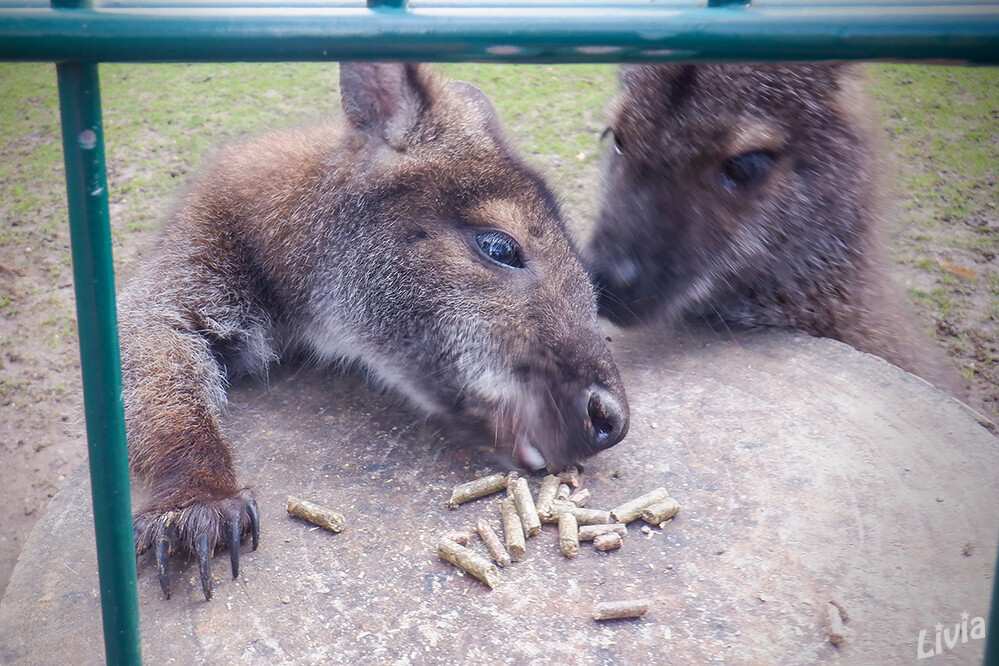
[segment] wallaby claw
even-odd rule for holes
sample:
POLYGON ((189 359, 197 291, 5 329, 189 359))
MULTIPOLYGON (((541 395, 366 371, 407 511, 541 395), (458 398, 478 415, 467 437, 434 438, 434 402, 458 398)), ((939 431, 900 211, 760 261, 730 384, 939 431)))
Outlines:
POLYGON ((199 534, 195 541, 195 552, 198 559, 202 589, 205 596, 206 601, 211 600, 212 596, 212 592, 211 559, 213 554, 209 545, 207 534, 199 534))
POLYGON ((254 499, 248 501, 246 509, 249 519, 249 526, 251 538, 251 545, 253 551, 257 550, 259 541, 260 529, 259 509, 254 499))
POLYGON ((157 576, 162 590, 166 598, 169 599, 171 595, 170 591, 169 568, 169 558, 170 546, 169 539, 164 535, 160 535, 157 540, 155 553, 157 570, 157 576))
POLYGON ((233 579, 238 578, 239 568, 239 555, 240 533, 240 527, 238 519, 229 521, 229 527, 230 532, 229 537, 229 544, 231 569, 233 579))
POLYGON ((232 574, 234 579, 239 575, 239 548, 244 535, 248 535, 254 551, 259 543, 260 523, 259 510, 249 490, 245 489, 223 499, 212 501, 198 501, 183 508, 163 510, 151 509, 136 515, 134 527, 136 556, 152 550, 154 554, 158 581, 165 597, 171 599, 171 584, 169 570, 169 559, 176 551, 194 555, 197 561, 202 590, 207 601, 213 597, 213 581, 211 571, 211 561, 215 551, 220 548, 229 547, 232 574))

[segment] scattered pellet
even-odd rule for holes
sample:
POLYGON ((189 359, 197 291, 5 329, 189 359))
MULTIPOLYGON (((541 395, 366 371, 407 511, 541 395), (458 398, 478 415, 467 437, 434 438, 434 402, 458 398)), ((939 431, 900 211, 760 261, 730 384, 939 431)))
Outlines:
POLYGON ((593 544, 596 549, 602 551, 606 551, 616 549, 621 547, 622 543, 621 535, 616 532, 609 532, 596 536, 593 540, 593 544))
POLYGON ((502 473, 497 473, 455 486, 452 492, 450 499, 446 502, 446 506, 453 509, 463 503, 501 491, 507 487, 507 476, 502 473))
POLYGON ((556 501, 568 501, 572 493, 570 486, 564 483, 561 483, 558 488, 556 495, 556 501))
POLYGON ((564 483, 570 485, 573 489, 578 488, 582 485, 582 474, 577 467, 574 466, 562 471, 559 475, 560 480, 564 483))
POLYGON ((837 647, 845 640, 844 631, 844 617, 845 613, 840 605, 834 601, 829 601, 827 605, 828 626, 826 631, 829 643, 837 647))
POLYGON ((512 562, 518 562, 524 559, 526 551, 526 542, 522 522, 517 512, 512 498, 507 497, 500 503, 505 544, 512 562))
POLYGON ((673 517, 680 510, 680 506, 676 500, 672 498, 669 498, 655 503, 645 508, 641 514, 641 518, 646 522, 652 525, 658 525, 673 517))
POLYGON ((567 499, 578 507, 584 507, 590 499, 591 495, 590 491, 588 489, 582 488, 575 491, 575 492, 567 499))
POLYGON ((517 479, 512 487, 512 491, 515 507, 524 527, 524 532, 527 537, 535 536, 541 532, 541 522, 526 478, 521 477, 517 479))
POLYGON ((573 503, 556 501, 553 506, 552 519, 548 522, 557 522, 559 515, 563 512, 569 512, 573 514, 579 525, 605 524, 613 522, 609 511, 577 507, 573 503))
POLYGON ((346 526, 346 520, 343 515, 326 507, 310 502, 297 499, 289 496, 287 502, 287 510, 289 514, 330 530, 334 532, 342 532, 346 526))
POLYGON ((492 562, 471 550, 447 538, 442 538, 438 544, 438 553, 440 557, 479 579, 492 589, 498 582, 499 570, 492 562))
POLYGON ((576 518, 571 513, 563 512, 559 517, 558 523, 559 543, 559 547, 562 553, 568 557, 577 557, 579 550, 579 545, 578 524, 576 518))
POLYGON ((641 617, 647 612, 649 604, 647 600, 621 600, 623 601, 604 602, 598 603, 595 608, 593 618, 599 621, 604 620, 641 617))
POLYGON ((629 523, 635 520, 641 516, 644 509, 655 503, 666 500, 669 496, 665 488, 660 487, 641 496, 633 500, 624 503, 610 511, 612 517, 614 522, 629 523))
POLYGON ((489 551, 491 556, 498 566, 505 567, 511 563, 511 557, 500 539, 487 520, 480 518, 477 522, 476 527, 478 534, 489 551))
POLYGON ((608 524, 597 524, 580 526, 579 531, 579 537, 580 541, 591 541, 598 536, 602 534, 612 533, 616 533, 624 537, 627 533, 627 526, 622 523, 610 523, 608 524))
POLYGON ((536 506, 539 518, 544 519, 550 518, 552 508, 552 504, 556 497, 560 483, 558 477, 554 475, 547 475, 542 479, 537 499, 536 506))

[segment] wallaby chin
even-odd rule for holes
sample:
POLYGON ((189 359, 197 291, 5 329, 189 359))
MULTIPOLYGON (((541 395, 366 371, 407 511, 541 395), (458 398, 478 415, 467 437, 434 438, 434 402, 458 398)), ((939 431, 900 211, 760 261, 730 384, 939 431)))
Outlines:
POLYGON ((612 104, 602 167, 605 190, 595 230, 584 255, 598 289, 601 311, 622 326, 659 319, 708 318, 736 327, 784 327, 833 338, 879 356, 950 391, 956 384, 951 372, 942 372, 929 343, 914 327, 903 304, 903 294, 887 280, 882 245, 885 207, 878 180, 882 168, 862 69, 848 64, 775 65, 648 65, 623 67, 620 91, 612 104))
POLYGON ((627 404, 619 376, 598 325, 594 293, 570 243, 551 190, 510 149, 489 99, 471 85, 444 82, 425 66, 393 63, 343 63, 339 69, 344 122, 263 136, 224 150, 204 171, 165 228, 159 254, 120 297, 124 394, 131 461, 153 490, 150 502, 136 517, 137 553, 154 548, 160 584, 169 597, 169 555, 182 550, 197 556, 205 597, 212 597, 211 555, 228 547, 236 576, 240 541, 249 538, 255 548, 261 524, 252 492, 240 485, 221 423, 227 376, 244 369, 262 373, 274 358, 310 358, 328 365, 359 367, 430 413, 445 413, 460 423, 481 421, 491 428, 495 446, 520 467, 559 467, 619 442, 627 429, 627 404))

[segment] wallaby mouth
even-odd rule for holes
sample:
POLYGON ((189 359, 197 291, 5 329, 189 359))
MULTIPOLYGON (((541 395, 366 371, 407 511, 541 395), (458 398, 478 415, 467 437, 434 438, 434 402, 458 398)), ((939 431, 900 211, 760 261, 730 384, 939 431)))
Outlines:
POLYGON ((525 433, 518 431, 512 452, 513 462, 519 467, 532 470, 539 470, 545 468, 547 464, 545 457, 536 447, 531 444, 525 433))
POLYGON ((538 399, 538 394, 525 394, 519 409, 497 411, 492 423, 498 446, 504 448, 503 441, 513 442, 508 450, 513 465, 528 470, 548 469, 553 472, 559 471, 618 443, 626 436, 629 426, 629 413, 626 399, 621 389, 613 390, 601 384, 593 384, 585 389, 559 399, 559 392, 546 388, 543 392, 545 399, 538 399))

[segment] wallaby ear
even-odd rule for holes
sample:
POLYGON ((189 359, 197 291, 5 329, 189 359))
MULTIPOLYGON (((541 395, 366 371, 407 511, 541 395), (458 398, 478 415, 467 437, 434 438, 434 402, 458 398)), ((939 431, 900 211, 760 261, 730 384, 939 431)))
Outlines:
POLYGON ((495 134, 499 134, 501 124, 497 113, 491 101, 481 90, 472 84, 464 81, 451 81, 448 85, 450 89, 456 93, 476 110, 486 126, 495 134))
POLYGON ((406 148, 408 136, 417 125, 429 104, 429 95, 418 65, 398 63, 345 62, 340 64, 340 80, 341 102, 349 123, 358 130, 383 141, 398 152, 406 148))

